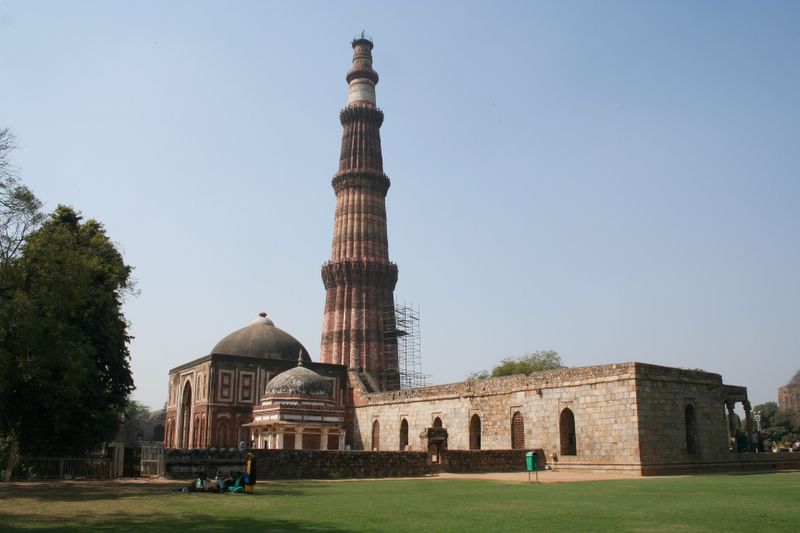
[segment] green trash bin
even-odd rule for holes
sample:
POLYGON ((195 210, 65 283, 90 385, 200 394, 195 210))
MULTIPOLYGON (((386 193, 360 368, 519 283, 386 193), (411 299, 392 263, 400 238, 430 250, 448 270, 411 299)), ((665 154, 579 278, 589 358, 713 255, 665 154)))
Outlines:
POLYGON ((538 485, 538 477, 537 456, 536 452, 531 451, 526 453, 526 463, 528 474, 529 484, 530 482, 530 474, 532 471, 535 472, 536 478, 536 482, 538 485))
POLYGON ((537 456, 536 452, 526 452, 526 464, 528 472, 537 470, 537 456))

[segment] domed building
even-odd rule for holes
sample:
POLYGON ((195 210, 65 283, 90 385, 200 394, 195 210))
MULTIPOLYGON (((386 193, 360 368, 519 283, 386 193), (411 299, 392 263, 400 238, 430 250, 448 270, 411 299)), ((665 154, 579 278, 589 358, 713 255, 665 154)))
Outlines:
POLYGON ((290 369, 310 372, 326 383, 329 393, 326 401, 343 408, 343 389, 346 385, 346 371, 339 365, 313 363, 305 347, 289 333, 277 327, 265 313, 261 313, 250 324, 231 333, 220 340, 207 355, 170 370, 165 433, 165 446, 176 448, 234 447, 243 439, 250 445, 250 433, 247 424, 253 421, 253 407, 259 403, 269 381, 290 369), (298 355, 303 366, 297 367, 298 355))
POLYGON ((247 425, 251 431, 251 440, 255 447, 274 449, 307 449, 344 450, 345 428, 344 424, 345 414, 343 406, 336 406, 331 380, 304 366, 304 361, 301 354, 296 367, 279 374, 267 384, 260 406, 253 409, 253 422, 247 425))

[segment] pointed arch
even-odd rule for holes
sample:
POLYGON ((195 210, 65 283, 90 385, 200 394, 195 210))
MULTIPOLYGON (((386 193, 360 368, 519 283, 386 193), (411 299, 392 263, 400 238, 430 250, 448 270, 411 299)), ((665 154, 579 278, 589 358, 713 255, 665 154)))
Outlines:
POLYGON ((469 430, 469 450, 481 450, 481 422, 480 418, 478 414, 474 414, 470 419, 469 430))
POLYGON ((511 421, 511 449, 524 449, 525 447, 524 422, 522 414, 518 411, 513 414, 511 421))
POLYGON ((437 428, 442 428, 443 426, 443 424, 441 419, 438 415, 433 421, 433 423, 432 427, 437 428))
POLYGON ((400 425, 399 448, 401 451, 406 449, 409 443, 409 431, 407 419, 403 418, 400 425))
POLYGON ((372 451, 376 451, 380 450, 380 424, 377 419, 373 421, 372 430, 372 451))
POLYGON ((191 416, 192 394, 192 389, 190 380, 187 380, 184 385, 180 407, 181 407, 180 423, 178 448, 188 448, 190 444, 191 416))
POLYGON ((686 441, 686 449, 688 454, 694 454, 698 453, 698 446, 697 439, 698 441, 697 422, 695 410, 692 404, 688 404, 685 409, 684 417, 685 421, 686 441))
POLYGON ((577 451, 576 432, 574 415, 570 408, 566 408, 561 411, 559 422, 560 438, 561 455, 577 455, 577 451))

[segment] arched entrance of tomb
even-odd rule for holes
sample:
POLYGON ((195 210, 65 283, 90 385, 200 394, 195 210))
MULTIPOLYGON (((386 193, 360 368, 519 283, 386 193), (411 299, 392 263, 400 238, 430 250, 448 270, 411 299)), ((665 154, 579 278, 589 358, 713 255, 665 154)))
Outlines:
POLYGON ((562 410, 560 417, 560 441, 561 455, 577 455, 575 421, 573 412, 568 407, 562 410))
POLYGON ((178 448, 188 448, 190 442, 191 416, 192 391, 190 382, 187 380, 184 386, 181 403, 181 419, 179 433, 179 439, 178 448))
POLYGON ((697 424, 694 406, 690 404, 685 407, 685 419, 686 441, 687 454, 695 454, 698 452, 697 445, 697 424))
POLYGON ((519 411, 518 411, 513 414, 511 421, 511 449, 525 449, 524 423, 523 417, 519 411))
POLYGON ((433 421, 433 425, 431 426, 434 428, 441 428, 443 427, 441 418, 437 416, 433 421))
POLYGON ((399 445, 400 451, 405 450, 409 443, 408 430, 408 424, 405 418, 401 422, 400 428, 399 445))
POLYGON ((372 439, 371 443, 372 445, 371 449, 374 451, 380 450, 380 424, 378 420, 374 420, 372 427, 372 439))
POLYGON ((471 418, 469 428, 469 450, 481 450, 481 422, 480 418, 478 414, 474 414, 471 418))

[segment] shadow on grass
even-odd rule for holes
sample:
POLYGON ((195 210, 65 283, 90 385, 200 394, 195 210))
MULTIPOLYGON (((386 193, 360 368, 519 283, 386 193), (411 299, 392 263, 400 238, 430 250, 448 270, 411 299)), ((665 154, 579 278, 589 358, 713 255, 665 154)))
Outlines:
MULTIPOLYGON (((184 487, 188 487, 188 482, 146 484, 146 483, 88 483, 70 484, 35 484, 15 483, 10 485, 0 484, 0 498, 10 497, 45 502, 83 502, 120 500, 135 497, 162 495, 178 492, 184 487)), ((261 483, 257 485, 255 495, 227 493, 186 493, 187 498, 252 498, 260 495, 273 496, 301 496, 307 493, 304 487, 287 483, 261 483)))
POLYGON ((100 519, 89 517, 79 520, 67 520, 50 516, 17 514, 11 515, 0 513, 0 521, 3 525, 3 532, 18 532, 39 529, 67 531, 141 531, 145 532, 182 531, 202 532, 209 531, 281 531, 334 533, 348 531, 337 527, 308 522, 285 520, 278 518, 260 516, 248 517, 185 517, 176 522, 175 516, 157 515, 134 515, 128 514, 111 518, 100 519))

